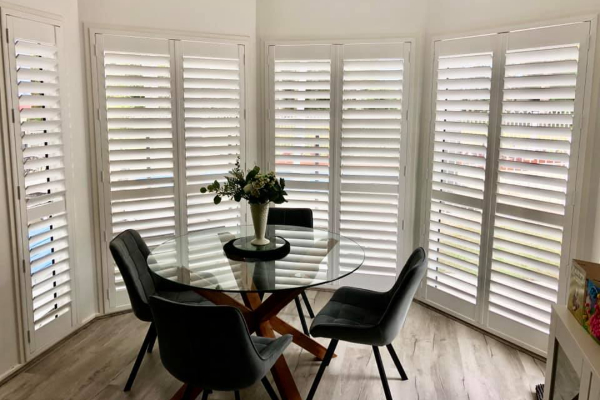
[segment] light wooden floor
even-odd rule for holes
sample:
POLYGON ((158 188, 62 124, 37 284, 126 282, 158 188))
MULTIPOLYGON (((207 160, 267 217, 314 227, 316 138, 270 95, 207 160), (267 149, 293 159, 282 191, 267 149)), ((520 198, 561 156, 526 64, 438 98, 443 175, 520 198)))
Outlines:
MULTIPOLYGON (((544 363, 499 342, 418 304, 413 304, 405 326, 393 344, 409 376, 409 381, 401 381, 389 354, 382 348, 382 355, 394 400, 421 400, 440 399, 455 400, 534 399, 534 386, 543 382, 544 363)), ((163 369, 157 349, 145 358, 132 391, 127 395, 122 390, 149 324, 138 321, 132 314, 124 314, 96 321, 73 337, 38 363, 0 387, 0 399, 21 400, 109 400, 126 399, 167 400, 182 385, 163 369)), ((336 351, 338 357, 333 359, 321 382, 315 400, 372 400, 385 399, 374 358, 369 347, 340 342, 336 351)), ((302 395, 306 396, 320 364, 314 357, 293 344, 286 351, 285 356, 302 395)), ((258 384, 242 392, 242 400, 268 400, 262 385, 258 384)), ((331 295, 329 292, 309 292, 315 310, 320 309, 331 295)), ((299 320, 292 307, 288 306, 283 313, 284 318, 299 327, 299 320)), ((233 399, 233 393, 215 392, 209 399, 233 399)))

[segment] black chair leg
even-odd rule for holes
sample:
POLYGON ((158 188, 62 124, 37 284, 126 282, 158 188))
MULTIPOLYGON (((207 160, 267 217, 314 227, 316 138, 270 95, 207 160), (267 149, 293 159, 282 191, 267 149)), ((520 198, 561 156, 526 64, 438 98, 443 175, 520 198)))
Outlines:
POLYGON ((279 400, 277 395, 274 390, 267 377, 265 377, 267 376, 263 377, 261 381, 265 389, 269 395, 271 399, 272 400, 279 400))
POLYGON ((139 369, 142 361, 152 339, 152 337, 156 335, 153 323, 152 322, 146 335, 135 362, 129 377, 125 386, 124 391, 126 392, 130 391, 139 369))
POLYGON ((408 380, 407 374, 406 373, 394 349, 392 345, 393 344, 389 344, 386 346, 398 370, 401 377, 401 380, 405 381, 408 380))
POLYGON ((332 339, 321 364, 306 400, 312 400, 315 394, 323 374, 326 368, 329 364, 334 353, 336 347, 338 343, 338 339, 332 339))
POLYGON ((306 307, 309 314, 310 318, 315 318, 315 315, 313 311, 308 298, 304 290, 303 292, 302 290, 301 295, 302 297, 306 307))
POLYGON ((379 350, 378 346, 373 346, 373 350, 378 368, 383 386, 386 399, 387 400, 392 400, 392 398, 390 390, 385 371, 384 367, 379 350))
POLYGON ((298 297, 295 297, 295 302, 298 313, 302 326, 305 335, 309 336, 310 335, 306 321, 303 312, 302 306, 298 297))
POLYGON ((204 391, 203 389, 203 393, 202 400, 207 400, 209 396, 212 392, 212 390, 205 389, 204 391))
POLYGON ((152 330, 152 336, 149 343, 147 350, 147 353, 151 353, 155 344, 157 337, 156 329, 154 328, 153 324, 151 324, 152 330))
POLYGON ((235 397, 235 400, 240 400, 241 398, 240 399, 240 395, 239 391, 235 391, 234 393, 235 397))

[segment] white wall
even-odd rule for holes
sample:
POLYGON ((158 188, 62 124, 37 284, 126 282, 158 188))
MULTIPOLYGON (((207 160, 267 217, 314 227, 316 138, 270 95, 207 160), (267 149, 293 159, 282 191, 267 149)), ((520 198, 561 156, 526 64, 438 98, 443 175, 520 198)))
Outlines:
MULTIPOLYGON (((68 65, 68 75, 69 114, 72 157, 72 188, 73 194, 72 198, 74 215, 69 216, 74 235, 72 239, 73 257, 72 267, 75 272, 76 290, 77 320, 79 325, 97 314, 95 271, 93 252, 92 229, 90 222, 91 204, 89 181, 88 154, 89 150, 85 120, 83 70, 81 62, 80 39, 78 28, 78 9, 77 0, 57 0, 50 2, 43 0, 10 0, 0 4, 26 11, 25 7, 38 12, 55 14, 61 16, 64 22, 65 57, 63 61, 68 65)), ((12 285, 14 273, 17 269, 9 256, 12 248, 10 240, 11 235, 8 223, 8 199, 6 193, 6 173, 3 162, 0 169, 0 252, 3 256, 0 262, 0 322, 0 341, 2 350, 0 354, 0 378, 24 361, 20 356, 17 310, 20 306, 20 300, 12 285)))

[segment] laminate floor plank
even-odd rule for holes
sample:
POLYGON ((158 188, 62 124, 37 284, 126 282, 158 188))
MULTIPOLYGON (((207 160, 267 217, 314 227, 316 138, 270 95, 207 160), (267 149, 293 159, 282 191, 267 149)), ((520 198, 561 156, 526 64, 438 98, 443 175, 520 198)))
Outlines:
MULTIPOLYGON (((380 350, 394 400, 533 400, 535 386, 544 381, 545 363, 434 311, 415 303, 411 308, 403 330, 392 344, 408 375, 409 381, 402 380, 386 348, 380 350)), ((157 345, 152 353, 146 355, 131 392, 126 394, 122 391, 149 324, 135 319, 134 314, 123 314, 100 319, 75 335, 31 367, 0 386, 0 400, 168 400, 182 384, 169 375, 161 364, 157 345)), ((314 400, 374 400, 385 399, 373 351, 370 347, 340 342, 336 350, 337 355, 326 370, 314 400)), ((292 343, 284 353, 302 397, 306 397, 321 362, 312 355, 292 343)), ((321 309, 331 297, 331 292, 310 290, 306 292, 315 312, 321 309)), ((258 384, 241 391, 242 400, 269 400, 262 384, 258 384)), ((298 329, 302 328, 293 302, 281 312, 282 319, 298 329)), ((216 392, 208 399, 215 400, 234 400, 234 393, 216 392)), ((317 339, 324 347, 329 345, 329 339, 317 339)), ((307 323, 311 321, 305 309, 307 323)))

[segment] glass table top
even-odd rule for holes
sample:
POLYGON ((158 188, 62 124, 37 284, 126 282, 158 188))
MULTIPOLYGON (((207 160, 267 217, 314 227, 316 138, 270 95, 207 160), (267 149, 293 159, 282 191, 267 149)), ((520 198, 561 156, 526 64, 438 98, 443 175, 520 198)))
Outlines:
POLYGON ((262 261, 255 258, 228 259, 223 250, 223 246, 231 240, 236 239, 236 246, 252 251, 255 247, 249 243, 255 233, 252 226, 224 227, 205 230, 174 238, 154 248, 148 258, 148 264, 151 270, 164 277, 186 285, 204 289, 228 292, 272 292, 280 290, 304 288, 325 284, 342 278, 356 271, 363 263, 365 255, 362 247, 352 240, 338 234, 322 230, 292 226, 278 225, 268 225, 266 236, 272 242, 266 247, 279 248, 284 242, 276 237, 283 238, 290 243, 290 252, 283 258, 272 261, 262 261))

